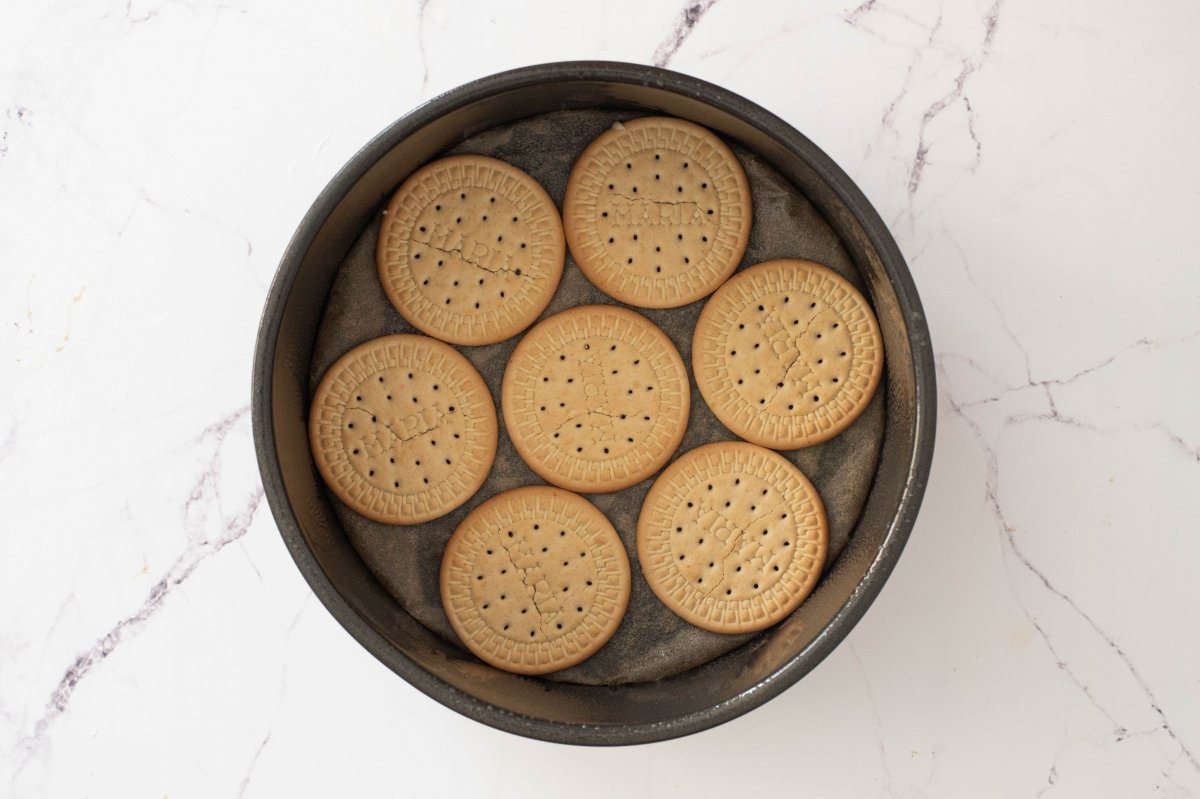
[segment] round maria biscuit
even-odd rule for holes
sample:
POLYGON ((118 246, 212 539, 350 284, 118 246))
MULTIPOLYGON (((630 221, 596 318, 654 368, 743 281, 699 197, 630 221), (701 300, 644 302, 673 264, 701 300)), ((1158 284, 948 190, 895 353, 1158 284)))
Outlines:
POLYGON ((457 635, 474 654, 495 667, 522 674, 543 674, 577 664, 596 652, 615 632, 625 612, 631 587, 630 565, 621 540, 603 513, 577 494, 546 486, 529 486, 504 492, 483 503, 465 518, 448 542, 441 567, 440 588, 445 612, 457 635))
POLYGON ((761 630, 785 618, 808 596, 820 576, 828 546, 827 518, 816 490, 799 469, 777 453, 745 442, 724 442, 703 446, 685 454, 667 468, 650 489, 641 510, 637 530, 637 548, 640 565, 651 589, 673 612, 698 627, 720 633, 741 633, 761 630))
POLYGON ((552 199, 532 177, 505 162, 482 156, 461 154, 432 162, 409 177, 394 195, 383 217, 377 248, 377 263, 381 282, 392 305, 414 328, 454 344, 475 345, 494 343, 513 336, 531 324, 547 306, 559 283, 566 254, 561 220, 552 199))
POLYGON ((687 425, 690 403, 690 391, 686 368, 677 350, 663 331, 638 313, 615 306, 592 305, 574 308, 541 321, 518 343, 505 370, 501 391, 502 411, 508 433, 521 457, 542 478, 561 487, 584 492, 608 492, 623 489, 648 477, 665 464, 681 441, 687 425))
POLYGON ((717 418, 736 434, 756 444, 778 449, 795 449, 819 443, 839 434, 865 410, 879 383, 883 365, 883 344, 879 328, 868 302, 849 282, 828 268, 806 260, 784 259, 769 261, 747 268, 729 280, 704 306, 694 330, 692 364, 698 388, 717 418))
POLYGON ((498 426, 493 400, 483 379, 465 357, 446 344, 420 335, 394 335, 367 341, 344 354, 323 376, 312 401, 309 428, 311 448, 320 474, 337 497, 355 511, 373 520, 393 524, 413 524, 437 518, 460 506, 481 487, 492 465, 497 448, 498 426))
POLYGON ((650 308, 676 307, 701 299, 716 290, 736 268, 746 250, 752 219, 749 183, 735 155, 716 135, 698 125, 673 118, 649 117, 618 123, 591 143, 577 161, 570 176, 564 200, 564 225, 570 249, 581 270, 597 287, 624 303, 650 308))

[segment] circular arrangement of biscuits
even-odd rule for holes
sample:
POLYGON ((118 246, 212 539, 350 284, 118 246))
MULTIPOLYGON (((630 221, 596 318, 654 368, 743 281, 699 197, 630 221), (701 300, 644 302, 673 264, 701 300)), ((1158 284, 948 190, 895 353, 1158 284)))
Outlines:
POLYGON ((735 144, 685 119, 564 112, 514 129, 565 149, 556 160, 535 158, 538 141, 510 147, 513 132, 479 135, 400 180, 378 221, 348 257, 328 302, 314 361, 308 437, 314 465, 351 540, 382 584, 413 617, 490 666, 519 674, 601 683, 646 679, 699 665, 796 613, 845 542, 866 496, 866 481, 836 474, 851 459, 876 458, 882 437, 876 396, 883 372, 883 341, 874 313, 845 251, 775 224, 782 218, 822 230, 812 207, 785 206, 786 182, 735 144))

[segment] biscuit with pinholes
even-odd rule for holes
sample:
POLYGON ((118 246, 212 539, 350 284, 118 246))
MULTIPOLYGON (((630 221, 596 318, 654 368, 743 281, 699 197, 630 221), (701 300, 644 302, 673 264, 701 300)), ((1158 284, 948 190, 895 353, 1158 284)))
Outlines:
POLYGON ((608 492, 623 489, 648 477, 664 465, 677 448, 686 430, 690 407, 690 391, 685 364, 666 333, 640 314, 617 306, 593 305, 576 307, 543 320, 525 335, 511 356, 502 381, 501 405, 507 431, 520 456, 541 478, 561 487, 583 492, 608 492))
POLYGON ((692 364, 699 391, 718 419, 735 434, 751 442, 776 449, 790 450, 821 443, 843 431, 863 413, 880 383, 884 359, 882 334, 868 301, 845 279, 825 266, 796 258, 767 261, 738 272, 704 306, 693 333, 692 364))
POLYGON ((311 405, 309 431, 312 452, 320 474, 335 495, 353 510, 375 521, 400 525, 420 523, 443 516, 467 501, 482 485, 492 466, 497 448, 498 424, 492 397, 482 378, 466 358, 445 343, 423 336, 404 334, 373 339, 352 349, 334 363, 320 381, 311 405))
POLYGON ((828 547, 828 526, 824 508, 815 488, 797 467, 776 452, 745 442, 721 442, 694 449, 673 462, 653 484, 641 509, 637 529, 638 561, 650 587, 665 605, 689 623, 717 633, 755 632, 777 623, 795 610, 814 588, 822 571, 828 547))
POLYGON ((603 513, 577 494, 546 486, 527 486, 496 495, 472 511, 457 528, 446 547, 440 574, 440 593, 450 625, 469 650, 489 664, 511 672, 533 675, 556 671, 582 662, 603 646, 615 632, 625 612, 631 588, 630 564, 620 538, 603 513))
POLYGON ((748 243, 752 220, 751 197, 745 173, 733 152, 711 131, 681 119, 648 116, 615 125, 590 144, 574 165, 564 199, 563 222, 570 251, 583 272, 598 288, 620 301, 645 308, 671 308, 694 302, 715 291, 738 266, 748 243))
POLYGON ((558 211, 549 195, 531 176, 504 162, 479 155, 459 155, 432 162, 409 177, 392 198, 382 219, 377 248, 377 269, 387 297, 400 314, 416 328, 439 339, 461 345, 484 345, 510 338, 533 323, 550 302, 561 278, 565 255, 564 235, 558 211))

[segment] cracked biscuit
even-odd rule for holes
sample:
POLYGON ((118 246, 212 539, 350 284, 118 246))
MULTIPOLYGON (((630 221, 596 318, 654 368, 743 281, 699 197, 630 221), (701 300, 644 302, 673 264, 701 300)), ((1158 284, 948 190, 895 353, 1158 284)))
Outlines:
POLYGON ((491 665, 520 674, 543 674, 580 663, 602 647, 616 630, 627 608, 631 583, 629 561, 620 538, 603 513, 577 494, 546 486, 529 486, 500 493, 473 510, 456 529, 446 548, 440 572, 440 590, 444 608, 453 629, 469 650, 491 665))
POLYGON ((746 250, 752 219, 749 184, 737 157, 715 134, 693 123, 671 118, 645 117, 614 125, 590 144, 574 165, 564 199, 563 221, 570 250, 583 272, 597 287, 622 302, 645 308, 675 308, 700 299, 715 291, 736 268, 746 250))
POLYGON ((559 283, 565 258, 564 236, 558 211, 548 194, 531 176, 504 162, 483 156, 463 155, 440 159, 418 170, 401 185, 384 212, 376 253, 379 275, 389 301, 407 321, 426 334, 460 345, 492 344, 513 336, 531 324, 547 306, 559 283))
POLYGON ((690 392, 686 368, 677 350, 664 332, 640 314, 617 306, 580 306, 550 317, 536 325, 517 345, 506 368, 501 386, 501 405, 506 428, 520 456, 541 478, 561 487, 584 492, 608 492, 623 489, 646 478, 663 466, 678 447, 688 423, 690 392))
POLYGON ((335 362, 322 378, 311 404, 309 431, 312 452, 320 474, 335 495, 353 510, 375 521, 393 524, 415 524, 443 516, 467 501, 483 483, 494 461, 499 429, 493 401, 484 380, 465 357, 446 344, 424 336, 405 334, 377 338, 355 347, 335 362))
POLYGON ((819 494, 799 469, 776 452, 745 442, 723 442, 700 447, 680 457, 654 482, 643 504, 637 527, 637 557, 650 588, 668 608, 693 625, 718 633, 743 633, 765 629, 786 617, 810 594, 820 575, 828 549, 828 525, 819 494))
POLYGON ((883 343, 878 324, 866 299, 844 278, 822 265, 800 259, 781 259, 760 263, 737 274, 716 292, 702 310, 693 334, 692 365, 699 391, 718 419, 737 435, 759 445, 787 451, 823 442, 843 431, 865 410, 882 377, 883 343))

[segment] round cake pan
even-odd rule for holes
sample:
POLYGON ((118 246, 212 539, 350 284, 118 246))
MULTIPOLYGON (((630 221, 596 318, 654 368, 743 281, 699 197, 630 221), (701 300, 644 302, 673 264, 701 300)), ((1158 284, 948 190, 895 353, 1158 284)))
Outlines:
POLYGON ((357 153, 317 198, 286 249, 267 299, 258 335, 252 390, 255 445, 266 494, 284 541, 315 594, 360 644, 415 687, 454 710, 499 729, 546 741, 598 745, 634 744, 678 737, 717 725, 753 709, 790 686, 828 655, 862 617, 896 564, 916 518, 930 468, 935 426, 935 376, 928 330, 914 284, 900 252, 875 210, 843 171, 813 143, 777 117, 733 93, 686 75, 638 65, 603 62, 571 62, 534 66, 487 77, 444 94, 397 121, 357 153), (813 594, 785 621, 700 664, 664 678, 604 685, 512 675, 487 666, 419 620, 384 585, 353 543, 320 479, 310 453, 306 426, 318 333, 339 269, 356 242, 376 221, 390 194, 412 171, 473 136, 540 115, 589 109, 621 115, 667 115, 697 122, 767 166, 811 206, 831 230, 876 311, 885 345, 881 441, 862 509, 813 594))

